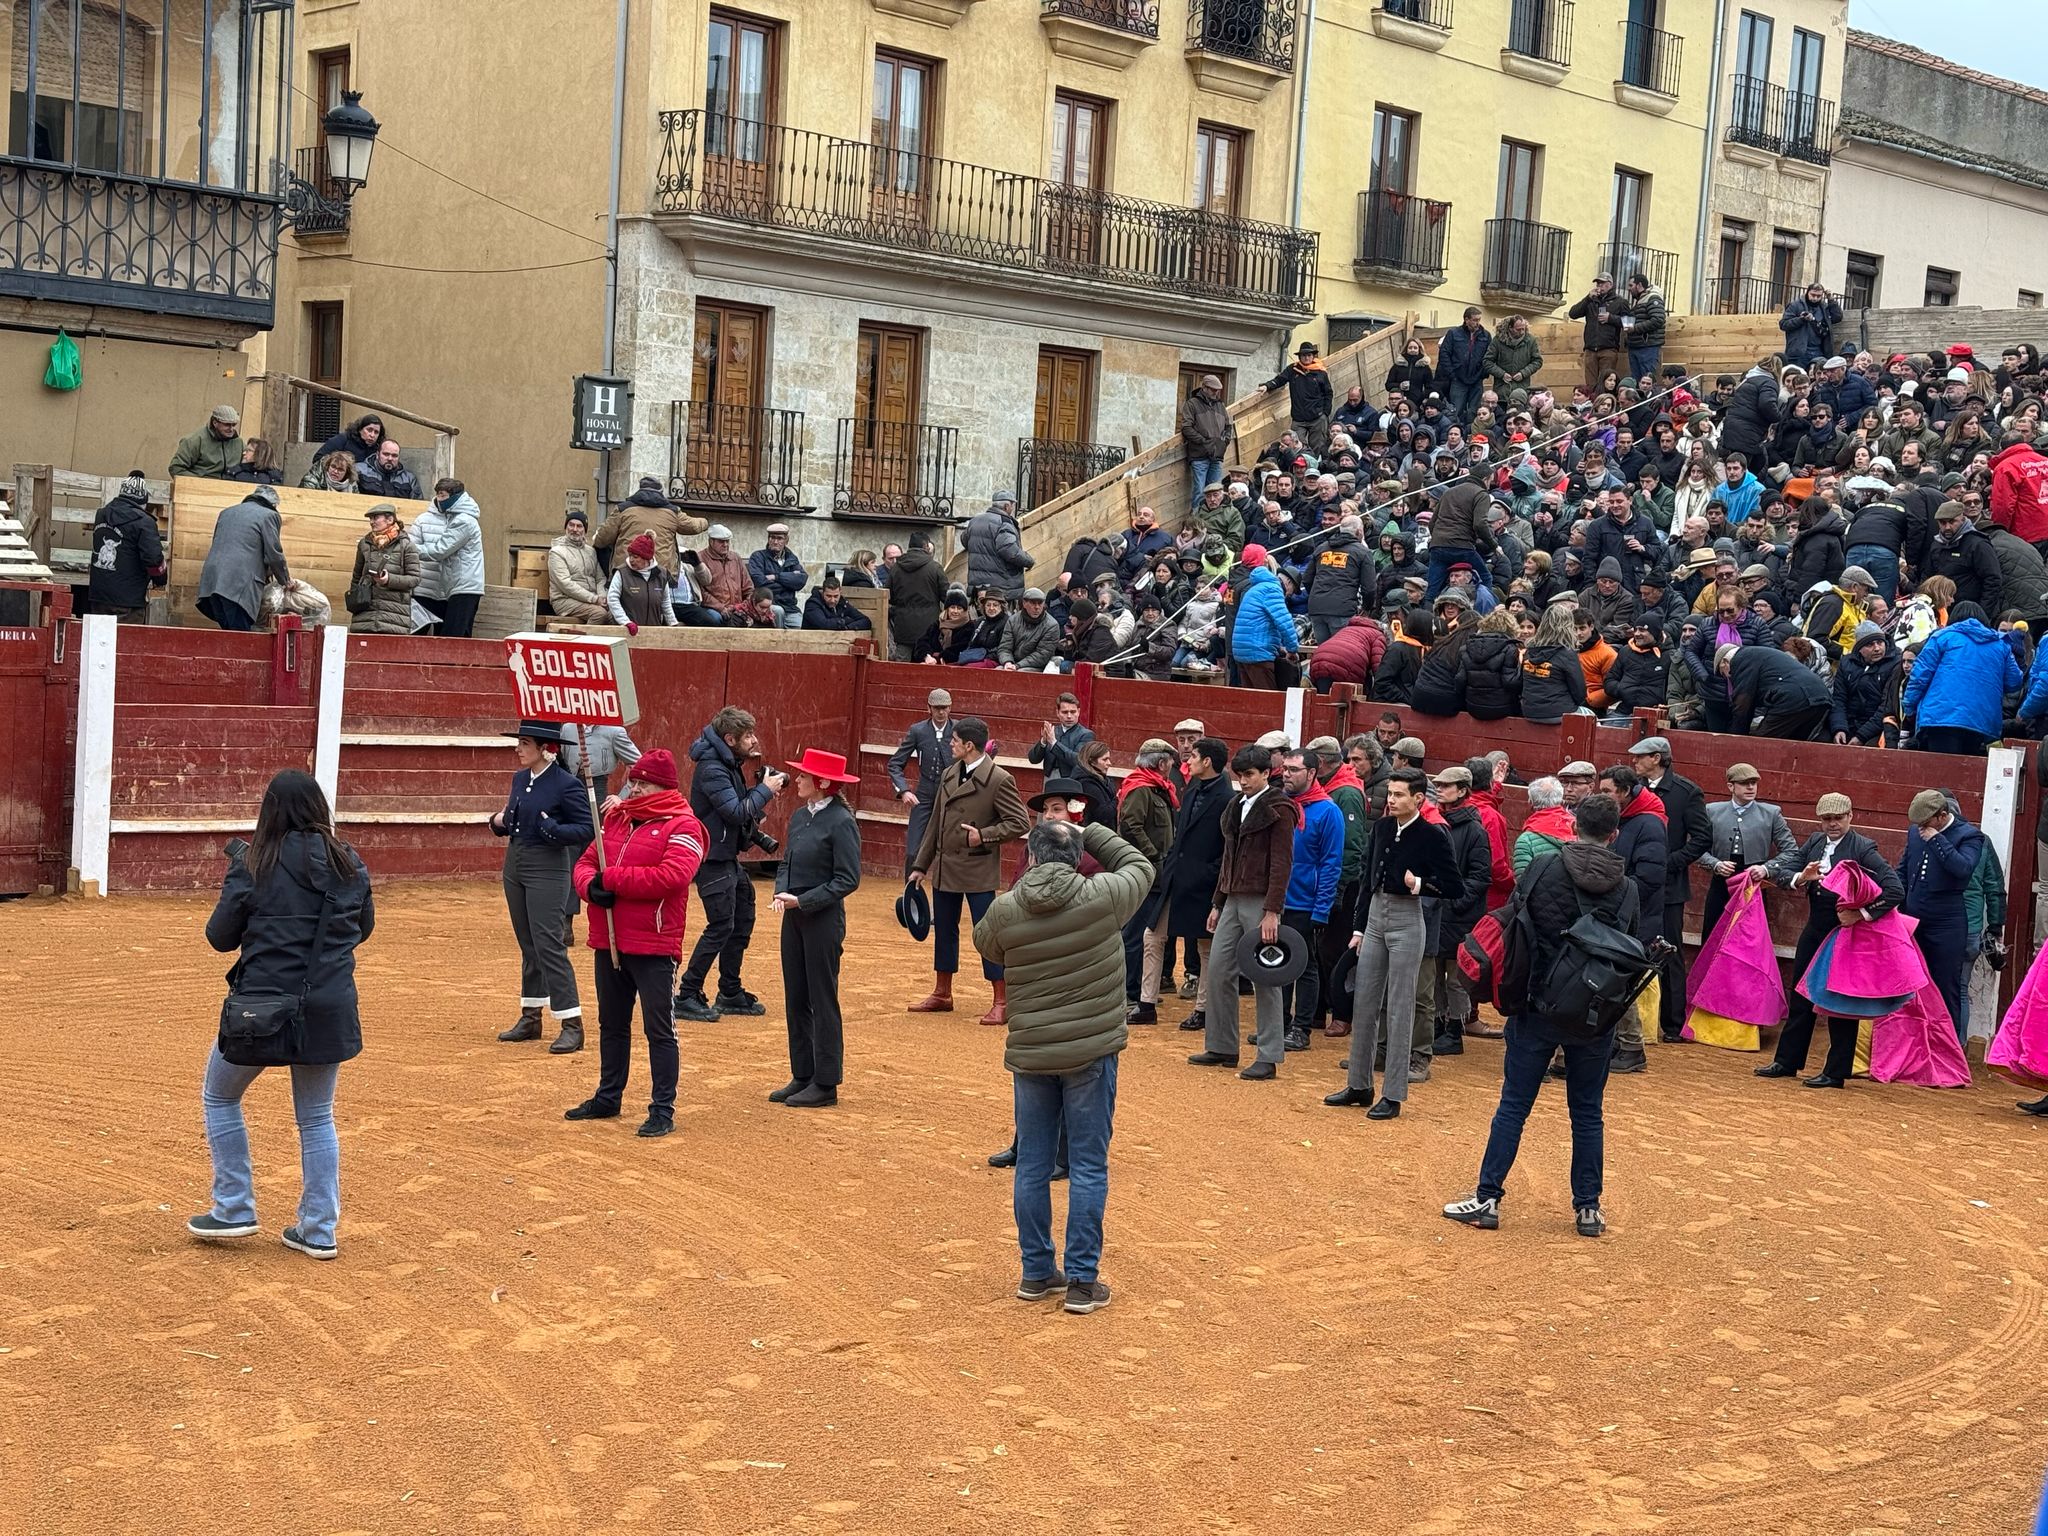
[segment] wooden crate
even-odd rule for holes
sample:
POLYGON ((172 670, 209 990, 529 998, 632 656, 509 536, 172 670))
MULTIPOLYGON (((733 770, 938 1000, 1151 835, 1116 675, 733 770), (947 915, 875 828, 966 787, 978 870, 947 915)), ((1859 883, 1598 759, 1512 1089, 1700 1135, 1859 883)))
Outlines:
POLYGON ((548 552, 547 548, 515 548, 511 551, 513 568, 511 586, 534 592, 538 601, 546 601, 550 594, 549 580, 547 568, 548 552))
POLYGON ((537 621, 537 601, 534 592, 524 587, 487 586, 476 615, 471 637, 479 639, 501 639, 511 634, 534 632, 537 621))
POLYGON ((872 625, 872 632, 878 636, 886 636, 888 620, 888 593, 886 588, 870 588, 847 585, 842 587, 842 598, 847 604, 867 617, 872 625))

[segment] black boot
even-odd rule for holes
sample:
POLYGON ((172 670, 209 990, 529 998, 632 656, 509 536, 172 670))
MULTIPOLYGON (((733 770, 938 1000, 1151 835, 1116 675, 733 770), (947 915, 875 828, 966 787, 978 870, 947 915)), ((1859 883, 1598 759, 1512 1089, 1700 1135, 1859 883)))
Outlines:
POLYGON ((2040 1100, 2019 1102, 2016 1107, 2022 1112, 2032 1116, 2043 1117, 2048 1117, 2048 1095, 2044 1095, 2040 1100))
POLYGON ((510 1028, 499 1033, 497 1037, 502 1042, 523 1042, 537 1040, 542 1037, 542 1016, 540 1007, 523 1007, 518 1022, 510 1028))
POLYGON ((988 1165, 995 1168, 1014 1168, 1017 1162, 1017 1147, 1014 1140, 1009 1146, 995 1154, 991 1154, 987 1159, 988 1165))
POLYGON ((1464 1024, 1462 1020, 1446 1019, 1440 1022, 1437 1034, 1432 1042, 1432 1054, 1439 1057, 1461 1055, 1463 1050, 1464 1024))
POLYGON ((1206 1028, 1205 1010, 1198 1008, 1179 1024, 1180 1030, 1186 1032, 1205 1032, 1206 1028))
POLYGON ((549 1046, 549 1054, 568 1054, 582 1051, 584 1044, 584 1037, 581 1021, 578 1017, 560 1021, 560 1034, 549 1046))

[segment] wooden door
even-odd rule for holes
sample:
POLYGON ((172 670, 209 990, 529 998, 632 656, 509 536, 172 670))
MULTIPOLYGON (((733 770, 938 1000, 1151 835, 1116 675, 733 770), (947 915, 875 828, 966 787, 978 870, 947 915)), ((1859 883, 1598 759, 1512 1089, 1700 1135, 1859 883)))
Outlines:
POLYGON ((875 58, 871 131, 870 217, 892 231, 891 238, 899 244, 921 233, 927 226, 932 167, 929 161, 932 93, 937 67, 929 60, 878 50, 875 58))
MULTIPOLYGON (((309 347, 307 378, 313 382, 340 386, 343 376, 344 305, 338 301, 306 304, 305 309, 309 347)), ((321 442, 341 431, 341 401, 333 394, 307 393, 304 441, 321 442)), ((280 464, 283 458, 283 442, 273 444, 273 454, 280 464)))
POLYGON ((692 494, 718 500, 752 500, 758 483, 762 362, 765 315, 758 309, 701 300, 696 309, 693 370, 681 472, 692 494))
POLYGON ((1191 251, 1190 276, 1194 283, 1211 288, 1236 288, 1240 263, 1240 249, 1233 232, 1211 222, 1207 215, 1219 221, 1236 219, 1239 209, 1245 134, 1240 130, 1203 122, 1198 126, 1191 202, 1197 211, 1196 232, 1191 251))
POLYGON ((1107 102, 1064 91, 1055 94, 1050 161, 1048 174, 1046 236, 1048 259, 1057 266, 1092 267, 1099 263, 1101 239, 1101 194, 1109 110, 1107 102))
POLYGON ((1027 484, 1022 489, 1026 508, 1044 505, 1089 477, 1085 447, 1091 437, 1095 356, 1053 348, 1041 348, 1039 353, 1032 443, 1027 484))
POLYGON ((923 337, 919 331, 863 323, 858 336, 851 476, 856 498, 883 499, 909 497, 914 486, 916 465, 916 425, 919 420, 923 337))
POLYGON ((708 210, 742 218, 765 218, 771 200, 770 167, 776 105, 778 31, 771 23, 714 9, 709 22, 704 130, 704 200, 708 210))

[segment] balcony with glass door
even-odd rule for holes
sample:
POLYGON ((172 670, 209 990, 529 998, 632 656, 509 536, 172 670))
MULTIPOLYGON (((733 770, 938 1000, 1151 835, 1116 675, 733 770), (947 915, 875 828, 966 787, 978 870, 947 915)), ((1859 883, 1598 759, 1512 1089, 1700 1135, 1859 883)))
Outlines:
POLYGON ((1486 221, 1480 284, 1481 290, 1507 300, 1551 308, 1563 298, 1570 243, 1570 230, 1523 219, 1501 218, 1486 221))
POLYGON ((0 293, 49 302, 111 307, 267 329, 273 322, 283 174, 293 107, 288 85, 291 0, 169 0, 113 5, 94 0, 15 0, 0 11, 12 47, 7 138, 0 159, 0 293))
POLYGON ((1622 67, 1614 83, 1615 98, 1620 104, 1656 115, 1668 115, 1676 106, 1681 89, 1682 38, 1639 21, 1622 21, 1622 67))
POLYGON ((1503 71, 1548 84, 1559 84, 1568 74, 1571 66, 1574 10, 1573 0, 1511 0, 1508 33, 1499 57, 1503 71))
POLYGON ((1382 189, 1370 189, 1359 193, 1359 236, 1353 274, 1363 283, 1423 292, 1440 286, 1445 280, 1445 258, 1452 204, 1382 189))

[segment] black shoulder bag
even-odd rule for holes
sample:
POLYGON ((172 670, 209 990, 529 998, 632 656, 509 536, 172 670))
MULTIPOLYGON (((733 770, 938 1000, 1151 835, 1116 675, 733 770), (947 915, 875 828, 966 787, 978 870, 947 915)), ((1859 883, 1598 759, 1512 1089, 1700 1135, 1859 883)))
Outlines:
POLYGON ((266 989, 245 989, 233 984, 222 1006, 218 1042, 222 1057, 230 1064, 247 1067, 291 1066, 302 1051, 302 1019, 309 986, 324 950, 327 920, 332 904, 332 892, 323 894, 314 941, 300 989, 295 994, 266 989))

